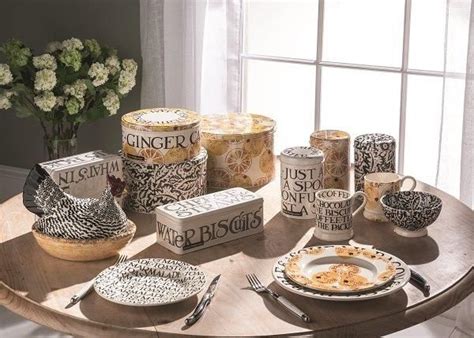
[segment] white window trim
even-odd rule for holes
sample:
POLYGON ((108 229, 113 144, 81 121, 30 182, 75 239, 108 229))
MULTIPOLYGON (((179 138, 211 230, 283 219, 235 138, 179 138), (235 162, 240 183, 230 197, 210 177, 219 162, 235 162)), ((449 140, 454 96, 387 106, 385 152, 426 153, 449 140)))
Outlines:
MULTIPOLYGON (((321 123, 321 71, 323 67, 330 67, 374 71, 388 72, 401 74, 400 106, 399 123, 398 166, 398 172, 403 173, 405 149, 405 131, 407 92, 407 81, 408 75, 419 75, 449 78, 457 78, 464 79, 465 74, 442 71, 424 70, 408 68, 408 64, 411 18, 411 8, 412 0, 405 0, 402 54, 402 63, 401 67, 394 67, 362 64, 325 61, 322 60, 323 45, 324 9, 325 0, 319 0, 317 46, 316 59, 305 59, 286 57, 265 55, 246 53, 242 50, 240 54, 240 107, 242 111, 246 111, 244 63, 247 60, 253 60, 289 63, 305 65, 314 65, 316 69, 314 130, 319 130, 321 123)), ((245 0, 242 1, 240 27, 241 37, 241 49, 245 45, 244 36, 244 32, 246 25, 246 17, 245 0)))

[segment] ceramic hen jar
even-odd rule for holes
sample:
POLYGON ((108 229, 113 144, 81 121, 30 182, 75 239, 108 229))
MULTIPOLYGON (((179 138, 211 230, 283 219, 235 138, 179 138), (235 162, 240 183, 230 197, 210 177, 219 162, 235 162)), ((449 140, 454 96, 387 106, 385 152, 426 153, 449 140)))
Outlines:
POLYGON ((254 188, 263 186, 274 178, 275 163, 273 148, 273 136, 276 124, 274 120, 262 115, 241 113, 227 113, 229 114, 203 116, 201 123, 201 138, 202 146, 208 150, 208 187, 215 189, 220 189, 233 187, 254 188))

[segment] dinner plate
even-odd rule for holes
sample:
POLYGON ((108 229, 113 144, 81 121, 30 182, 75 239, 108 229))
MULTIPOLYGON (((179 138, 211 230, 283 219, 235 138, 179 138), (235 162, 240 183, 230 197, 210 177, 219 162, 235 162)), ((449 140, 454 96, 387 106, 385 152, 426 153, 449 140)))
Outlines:
POLYGON ((362 248, 350 246, 329 246, 327 247, 312 247, 304 249, 288 260, 285 266, 285 274, 294 282, 305 287, 321 291, 337 293, 353 293, 377 288, 391 281, 394 277, 396 273, 396 266, 384 255, 378 254, 372 249, 362 248))
MULTIPOLYGON (((400 259, 394 256, 379 250, 371 250, 378 255, 382 255, 395 266, 395 275, 388 283, 384 284, 379 287, 369 290, 345 293, 339 293, 328 291, 322 291, 308 288, 294 282, 285 274, 285 267, 288 261, 302 252, 306 252, 308 248, 292 252, 278 259, 275 263, 272 272, 274 280, 283 288, 293 293, 306 297, 323 300, 336 301, 359 301, 377 298, 392 294, 400 290, 410 280, 410 271, 408 266, 400 259)), ((325 245, 312 248, 317 248, 344 247, 349 248, 350 246, 325 245)))
POLYGON ((94 284, 95 291, 103 298, 115 303, 132 306, 153 306, 171 304, 184 300, 197 294, 202 290, 206 282, 206 277, 203 271, 197 267, 181 261, 161 258, 148 258, 127 261, 123 263, 109 267, 98 275, 94 284))

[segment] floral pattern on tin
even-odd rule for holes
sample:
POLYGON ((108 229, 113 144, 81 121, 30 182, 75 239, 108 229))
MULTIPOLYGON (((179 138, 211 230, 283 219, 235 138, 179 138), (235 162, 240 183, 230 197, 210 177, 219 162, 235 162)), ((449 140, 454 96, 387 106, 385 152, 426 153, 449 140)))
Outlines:
POLYGON ((395 140, 392 136, 384 134, 374 133, 376 134, 368 134, 357 136, 354 140, 354 177, 355 191, 363 190, 364 184, 364 176, 369 173, 380 172, 395 172, 396 145, 395 140))
POLYGON ((325 157, 324 164, 324 181, 323 185, 325 189, 330 188, 349 190, 350 174, 349 176, 350 166, 349 152, 350 146, 350 137, 348 133, 342 131, 332 130, 315 131, 311 136, 310 143, 312 146, 323 151, 325 157))
POLYGON ((203 146, 208 152, 208 186, 214 188, 227 188, 236 187, 253 188, 263 186, 273 179, 275 169, 273 147, 273 133, 275 122, 264 116, 252 114, 241 114, 232 113, 223 115, 212 115, 203 117, 201 141, 203 146))

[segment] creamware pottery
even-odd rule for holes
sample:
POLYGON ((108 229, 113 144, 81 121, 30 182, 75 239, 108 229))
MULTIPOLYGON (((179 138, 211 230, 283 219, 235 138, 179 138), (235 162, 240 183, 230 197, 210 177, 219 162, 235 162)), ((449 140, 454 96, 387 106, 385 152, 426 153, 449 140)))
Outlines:
POLYGON ((411 185, 409 191, 413 190, 416 186, 417 182, 412 176, 406 176, 404 177, 396 173, 371 173, 364 176, 364 191, 367 195, 367 203, 363 212, 364 217, 372 221, 379 222, 386 222, 388 221, 384 214, 380 199, 386 194, 396 192, 400 190, 406 180, 411 180, 411 185))

